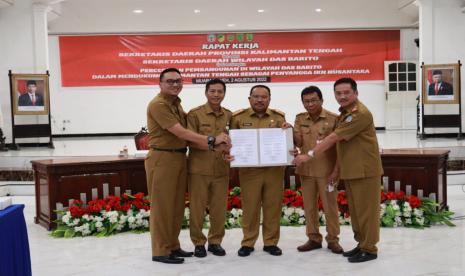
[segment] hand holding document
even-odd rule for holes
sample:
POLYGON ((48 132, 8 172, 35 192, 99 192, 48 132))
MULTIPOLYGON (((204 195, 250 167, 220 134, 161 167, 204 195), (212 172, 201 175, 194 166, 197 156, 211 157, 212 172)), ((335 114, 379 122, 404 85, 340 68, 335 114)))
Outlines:
POLYGON ((235 158, 231 163, 231 167, 254 167, 281 166, 290 165, 294 156, 289 152, 294 149, 293 140, 292 128, 285 129, 277 128, 263 128, 261 129, 244 129, 230 130, 230 135, 232 146, 230 153, 235 158))

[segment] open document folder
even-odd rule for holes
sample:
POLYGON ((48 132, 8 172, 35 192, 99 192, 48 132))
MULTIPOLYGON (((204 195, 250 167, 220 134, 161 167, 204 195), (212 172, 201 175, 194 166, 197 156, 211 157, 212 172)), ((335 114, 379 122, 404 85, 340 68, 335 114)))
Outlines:
POLYGON ((280 166, 290 165, 294 157, 288 152, 294 148, 292 128, 285 129, 277 128, 261 128, 259 129, 238 129, 230 130, 229 133, 232 145, 231 153, 234 157, 234 161, 231 162, 231 167, 257 167, 280 166))

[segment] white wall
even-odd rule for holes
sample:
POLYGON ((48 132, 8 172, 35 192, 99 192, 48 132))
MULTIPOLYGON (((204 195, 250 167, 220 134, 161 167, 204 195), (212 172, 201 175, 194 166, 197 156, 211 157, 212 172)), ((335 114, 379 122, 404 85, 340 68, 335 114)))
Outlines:
MULTIPOLYGON (((462 8, 465 3, 461 0, 420 0, 420 62, 427 64, 434 64, 457 63, 458 59, 465 63, 465 13, 461 12, 462 8)), ((425 105, 425 114, 458 114, 458 105, 425 105)), ((440 129, 436 128, 434 129, 426 129, 426 133, 458 133, 458 128, 448 128, 440 129)), ((462 108, 462 112, 464 112, 465 96, 464 97, 465 87, 465 70, 463 65, 461 68, 462 108)), ((464 116, 462 116, 462 125, 465 126, 464 116)))
MULTIPOLYGON (((58 36, 50 36, 49 42, 50 52, 50 69, 51 73, 50 84, 51 94, 52 130, 53 134, 115 133, 131 133, 136 132, 146 124, 146 107, 151 98, 159 91, 157 86, 92 87, 67 88, 61 87, 58 36)), ((309 85, 318 85, 323 92, 325 101, 325 108, 337 112, 338 106, 334 99, 332 83, 322 82, 320 83, 273 83, 267 84, 271 87, 272 93, 271 108, 276 108, 285 112, 287 120, 293 123, 296 114, 304 111, 300 101, 300 90, 309 85)), ((359 83, 360 99, 372 110, 376 127, 385 127, 385 110, 384 81, 365 81, 359 83)), ((249 106, 247 99, 250 87, 254 84, 228 84, 227 89, 227 95, 223 105, 233 111, 241 108, 245 108, 249 106)), ((205 102, 204 85, 185 85, 181 97, 183 106, 186 111, 205 102)), ((401 58, 417 60, 417 49, 413 41, 418 35, 416 29, 402 29, 401 34, 401 58)))
MULTIPOLYGON (((48 68, 48 56, 46 18, 46 6, 39 4, 33 4, 33 0, 16 0, 13 6, 0 9, 0 107, 3 117, 3 128, 4 134, 7 138, 7 143, 11 142, 11 130, 10 88, 8 70, 12 70, 13 73, 44 73, 48 68)), ((46 122, 46 116, 17 116, 16 124, 41 123, 46 122)))

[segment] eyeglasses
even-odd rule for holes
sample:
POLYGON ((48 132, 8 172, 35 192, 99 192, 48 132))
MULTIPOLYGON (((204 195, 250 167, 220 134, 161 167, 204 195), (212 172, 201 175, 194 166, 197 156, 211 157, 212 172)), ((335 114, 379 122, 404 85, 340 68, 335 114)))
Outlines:
POLYGON ((268 100, 269 98, 270 97, 266 95, 266 96, 257 95, 254 95, 250 96, 250 97, 256 100, 268 100))
POLYGON ((162 82, 164 82, 171 86, 177 84, 177 85, 181 85, 183 82, 183 80, 181 79, 168 79, 164 81, 162 82))
POLYGON ((311 104, 316 104, 320 103, 320 100, 318 99, 312 99, 310 100, 305 100, 302 102, 306 105, 311 104))

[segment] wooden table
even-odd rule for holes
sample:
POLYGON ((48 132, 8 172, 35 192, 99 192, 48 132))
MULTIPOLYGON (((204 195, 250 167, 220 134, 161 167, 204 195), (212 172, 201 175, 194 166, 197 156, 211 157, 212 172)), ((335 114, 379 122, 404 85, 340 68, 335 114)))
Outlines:
MULTIPOLYGON (((147 193, 144 158, 121 158, 113 156, 104 156, 100 157, 83 157, 52 160, 41 160, 31 161, 34 172, 36 197, 36 214, 35 221, 50 230, 54 227, 56 203, 60 202, 67 206, 69 199, 80 199, 80 193, 86 193, 86 199, 91 199, 91 192, 93 188, 98 188, 99 198, 103 197, 103 183, 108 183, 110 188, 109 193, 114 195, 114 187, 120 187, 121 191, 130 190, 134 193, 139 192, 147 193)), ((412 194, 416 194, 418 189, 422 189, 425 197, 432 193, 436 193, 437 200, 441 207, 447 209, 447 180, 446 176, 447 168, 448 150, 413 149, 383 150, 381 155, 385 176, 389 176, 389 190, 394 192, 394 181, 401 181, 401 190, 405 190, 406 185, 412 185, 412 194)), ((289 188, 290 178, 294 176, 298 187, 300 183, 299 177, 294 174, 294 167, 287 167, 283 184, 289 188)), ((237 170, 231 168, 230 186, 239 186, 237 170)))
POLYGON ((97 187, 99 198, 103 198, 103 184, 108 182, 110 194, 114 194, 114 187, 120 187, 122 193, 126 190, 131 190, 133 193, 138 192, 147 192, 145 171, 144 164, 144 158, 136 158, 134 157, 122 158, 114 156, 100 156, 98 157, 80 157, 74 158, 41 160, 31 161, 34 173, 35 183, 36 205, 36 212, 35 223, 39 223, 49 230, 56 226, 53 222, 56 218, 56 214, 53 212, 56 208, 56 203, 61 202, 64 206, 68 206, 69 199, 79 199, 81 193, 85 193, 88 200, 92 199, 92 189, 97 187))
POLYGON ((401 185, 401 190, 405 191, 405 185, 412 185, 412 194, 416 195, 418 189, 422 189, 424 197, 428 197, 430 193, 435 193, 437 201, 440 205, 442 209, 448 209, 447 200, 447 161, 450 150, 434 149, 385 149, 381 154, 384 172, 384 175, 389 177, 389 190, 394 192, 394 181, 400 181, 401 185))

